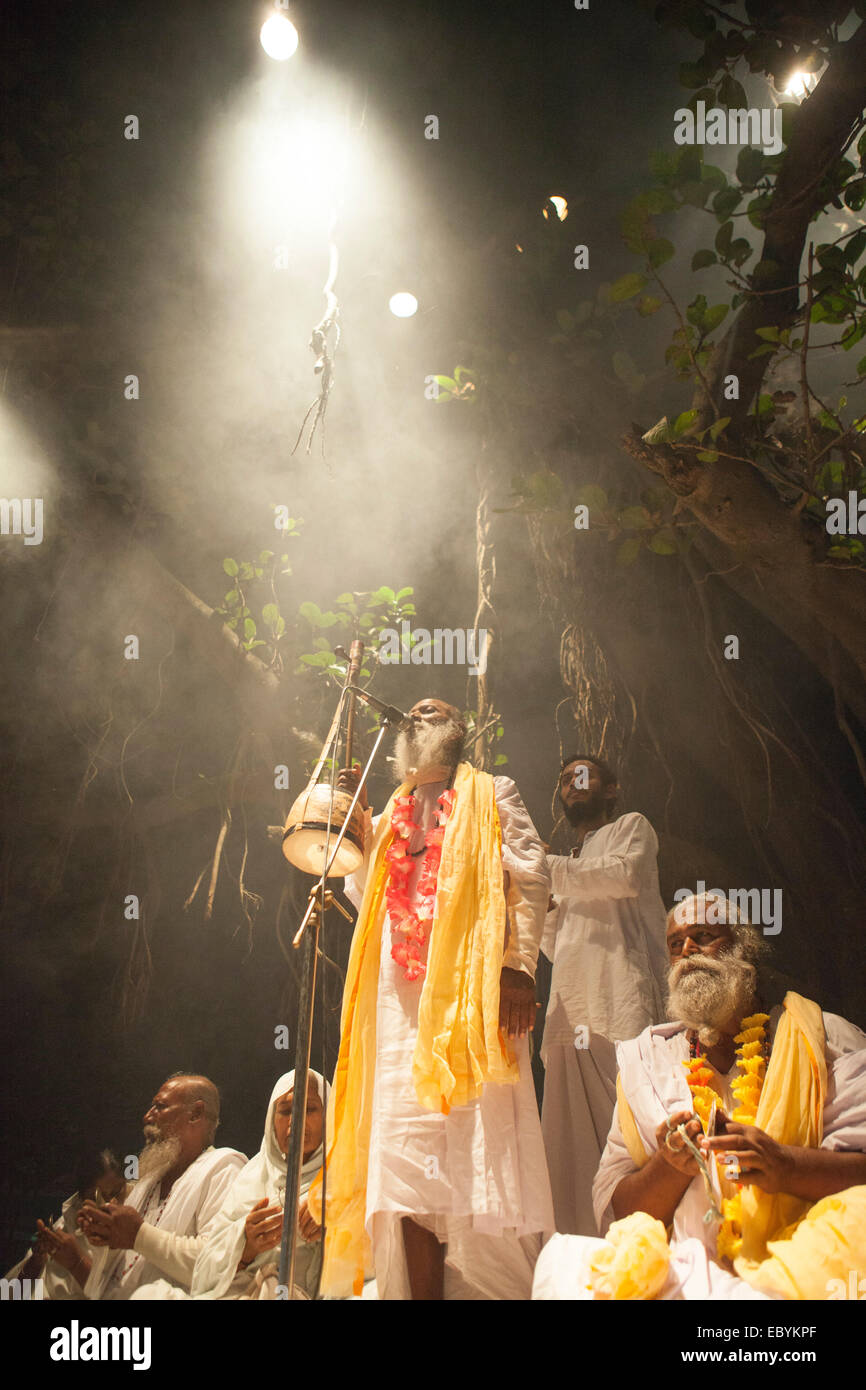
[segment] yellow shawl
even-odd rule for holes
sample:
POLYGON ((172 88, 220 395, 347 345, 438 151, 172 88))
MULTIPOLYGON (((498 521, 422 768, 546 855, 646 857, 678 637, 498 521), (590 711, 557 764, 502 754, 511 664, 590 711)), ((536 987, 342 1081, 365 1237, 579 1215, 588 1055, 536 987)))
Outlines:
MULTIPOLYGON (((853 1187, 814 1203, 784 1193, 766 1193, 755 1185, 741 1187, 742 1251, 734 1262, 735 1273, 761 1291, 791 1299, 826 1298, 831 1279, 847 1278, 848 1270, 861 1267, 866 1249, 866 1187, 853 1187)), ((819 1006, 791 991, 787 992, 756 1114, 755 1125, 781 1144, 818 1148, 823 1138, 823 1114, 827 1085, 823 1018, 819 1006)), ((624 1140, 634 1162, 640 1167, 648 1160, 619 1078, 617 1088, 620 1124, 624 1140)))
MULTIPOLYGON (((501 858, 501 834, 492 776, 461 762, 454 781, 455 805, 446 824, 426 973, 421 991, 417 1040, 411 1067, 419 1105, 444 1113, 477 1097, 485 1083, 515 1083, 519 1077, 516 1062, 498 1028, 500 977, 505 940, 506 918, 501 858)), ((391 815, 395 799, 410 793, 412 782, 398 788, 379 820, 373 842, 366 885, 352 942, 343 999, 340 1048, 328 1112, 327 1197, 326 1239, 321 1292, 342 1295, 352 1286, 358 1293, 371 1257, 365 1229, 367 1171, 376 1055, 376 1016, 381 940, 386 907, 387 863, 384 855, 392 840, 391 815)), ((311 1213, 321 1220, 321 1179, 315 1179, 308 1196, 311 1213)))

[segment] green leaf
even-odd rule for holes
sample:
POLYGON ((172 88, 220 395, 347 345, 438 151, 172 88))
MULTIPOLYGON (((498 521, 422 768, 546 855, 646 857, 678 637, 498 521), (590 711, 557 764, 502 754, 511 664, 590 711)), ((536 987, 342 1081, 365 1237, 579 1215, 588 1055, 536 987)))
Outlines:
POLYGON ((412 595, 414 591, 413 587, 409 586, 400 589, 395 596, 395 602, 398 602, 404 598, 412 595))
POLYGON ((275 625, 274 632, 277 637, 281 637, 285 633, 286 627, 285 619, 281 616, 279 616, 275 625))
POLYGON ((701 328, 707 309, 707 300, 705 295, 699 293, 687 308, 686 315, 687 321, 696 327, 701 328))
POLYGON ((647 249, 647 254, 652 267, 657 268, 672 258, 676 252, 672 241, 662 237, 651 241, 647 249))
POLYGON ((862 376, 866 375, 866 355, 857 363, 856 369, 858 376, 862 376))
MULTIPOLYGON (((745 189, 753 189, 765 173, 765 157, 762 150, 747 145, 742 148, 738 156, 736 169, 737 177, 745 189)), ((741 105, 747 107, 748 103, 744 100, 741 105)))
POLYGON ((274 627, 279 617, 279 610, 276 604, 271 603, 264 605, 262 611, 262 617, 267 626, 274 627))
POLYGON ((227 557, 223 562, 223 568, 226 574, 232 577, 237 577, 239 570, 236 560, 227 557))
POLYGON ((716 253, 709 249, 701 249, 695 253, 692 259, 691 266, 692 270, 695 271, 716 264, 718 259, 716 253))
POLYGON ((587 506, 590 511, 606 511, 608 504, 608 497, 606 491, 596 484, 589 484, 580 488, 576 494, 578 504, 587 506))
POLYGON ((673 433, 675 437, 680 437, 688 433, 698 418, 699 412, 697 409, 690 409, 681 413, 676 419, 673 425, 673 433))
POLYGON ((240 596, 239 592, 236 588, 227 592, 224 597, 224 603, 233 606, 240 602, 240 596))
POLYGON ((639 554, 642 544, 641 539, 637 537, 626 539, 619 547, 616 556, 616 563, 620 566, 627 566, 633 564, 639 554))
POLYGON ((339 596, 335 601, 338 605, 343 605, 353 607, 355 606, 354 595, 350 592, 345 592, 339 596))
POLYGON ((371 604, 381 604, 386 603, 393 604, 395 600, 395 592, 389 587, 383 586, 369 596, 371 604))
POLYGON ((645 276, 635 273, 629 273, 616 280, 610 288, 608 297, 611 303, 623 302, 637 295, 645 286, 647 282, 645 276))
POLYGON ((740 189, 728 187, 719 191, 713 198, 712 209, 721 223, 730 217, 737 208, 741 200, 742 195, 740 189))
POLYGON ((707 450, 698 453, 697 456, 698 461, 710 463, 717 461, 719 456, 717 451, 707 450))
POLYGON ((244 622, 244 634, 247 639, 253 639, 256 635, 257 629, 256 624, 252 618, 246 618, 244 622))
POLYGON ((668 555, 677 553, 678 548, 671 528, 662 528, 649 540, 648 545, 650 550, 659 555, 668 555))
POLYGON ((856 211, 861 210, 866 202, 866 177, 852 181, 848 184, 843 195, 844 202, 849 209, 856 211))
POLYGON ((651 524, 651 518, 646 508, 642 506, 630 506, 620 511, 619 518, 620 524, 627 529, 640 530, 646 530, 651 524))
POLYGON ((259 556, 259 563, 263 565, 269 562, 274 557, 274 552, 266 549, 261 552, 259 556))
POLYGON ((315 603, 307 601, 300 605, 299 610, 299 615, 305 618, 313 627, 321 625, 321 611, 315 603))
POLYGON ((728 304, 719 304, 710 307, 707 311, 703 318, 701 326, 704 332, 708 334, 712 332, 725 318, 730 310, 728 304))
POLYGON ((766 341, 775 343, 779 341, 780 335, 780 330, 778 326, 767 326, 755 329, 756 336, 760 337, 766 341))
POLYGON ((710 426, 709 434, 714 443, 730 422, 731 417, 721 417, 710 426))
POLYGON ((642 296, 636 306, 638 312, 641 317, 648 317, 655 313, 662 308, 662 301, 658 298, 654 296, 642 296))
POLYGON ((435 375, 434 379, 438 384, 442 388, 449 391, 453 391, 457 389, 457 382, 451 377, 443 375, 435 375))
POLYGON ((508 756, 502 753, 498 753, 494 761, 494 766, 505 766, 508 762, 508 756))

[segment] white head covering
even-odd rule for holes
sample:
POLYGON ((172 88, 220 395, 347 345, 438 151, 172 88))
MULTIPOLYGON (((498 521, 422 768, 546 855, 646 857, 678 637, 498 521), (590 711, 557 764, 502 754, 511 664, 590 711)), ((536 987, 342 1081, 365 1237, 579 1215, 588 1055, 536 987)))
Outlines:
MULTIPOLYGON (((234 1279, 246 1240, 245 1220, 253 1206, 266 1196, 272 1205, 284 1202, 286 1182, 286 1160, 277 1143, 274 1122, 277 1101, 294 1088, 294 1070, 282 1075, 274 1085, 268 1106, 260 1151, 239 1173, 229 1190, 204 1247, 197 1258, 191 1285, 191 1296, 215 1299, 224 1297, 234 1279)), ((323 1162, 323 1149, 321 1144, 302 1164, 300 1192, 303 1198, 323 1162)), ((309 1076, 315 1079, 324 1110, 327 1106, 329 1086, 320 1074, 310 1069, 309 1076)), ((254 1272, 259 1263, 273 1263, 279 1254, 276 1248, 260 1254, 246 1269, 254 1272)))

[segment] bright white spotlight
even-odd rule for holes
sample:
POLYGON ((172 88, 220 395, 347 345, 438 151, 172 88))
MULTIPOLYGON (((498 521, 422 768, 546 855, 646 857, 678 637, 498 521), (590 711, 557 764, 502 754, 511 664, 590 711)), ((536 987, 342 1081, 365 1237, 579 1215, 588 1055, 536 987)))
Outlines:
POLYGON ((389 302, 390 311, 397 317, 406 318, 413 316, 418 308, 418 302, 415 296, 407 292, 398 292, 393 295, 389 302))
POLYGON ((817 83, 817 79, 814 73, 809 72, 795 71, 791 76, 784 90, 785 95, 791 96, 800 101, 812 93, 817 83))
MULTIPOLYGON (((560 195, 551 195, 548 199, 549 203, 553 204, 558 220, 563 221, 568 217, 568 209, 567 200, 560 195)), ((542 214, 544 218, 549 220, 549 214, 547 206, 542 209, 542 214)))
POLYGON ((298 33, 294 25, 282 15, 273 15, 263 23, 260 33, 260 41, 267 54, 276 61, 284 61, 293 55, 298 47, 299 39, 298 33))

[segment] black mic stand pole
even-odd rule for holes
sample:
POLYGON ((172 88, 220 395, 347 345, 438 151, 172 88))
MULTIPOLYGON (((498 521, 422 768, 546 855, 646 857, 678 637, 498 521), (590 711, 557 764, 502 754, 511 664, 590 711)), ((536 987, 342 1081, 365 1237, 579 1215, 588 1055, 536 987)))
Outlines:
MULTIPOLYGON (((301 950, 301 979, 298 1010, 298 1028, 295 1052, 292 1117, 287 1156, 287 1173, 278 1281, 288 1300, 293 1296, 295 1259, 306 1112, 306 1102, 314 1007, 319 932, 324 911, 334 905, 350 921, 349 915, 326 886, 327 877, 344 837, 382 740, 392 721, 384 715, 376 739, 331 854, 318 881, 310 891, 308 906, 293 941, 293 948, 301 950)), ((326 1214, 323 1210, 323 1241, 326 1214)), ((328 835, 331 830, 329 817, 328 835)))

